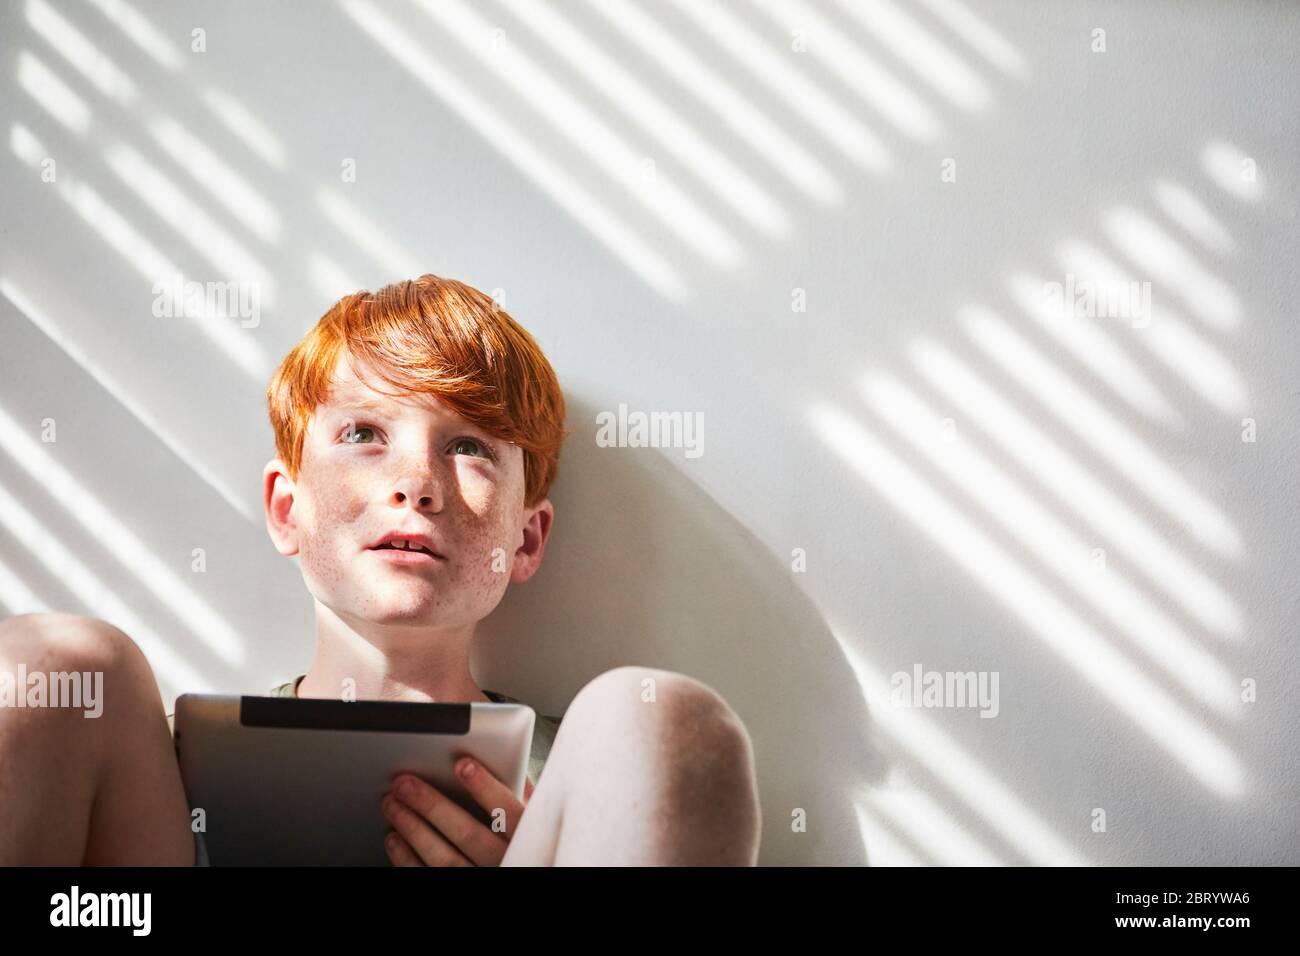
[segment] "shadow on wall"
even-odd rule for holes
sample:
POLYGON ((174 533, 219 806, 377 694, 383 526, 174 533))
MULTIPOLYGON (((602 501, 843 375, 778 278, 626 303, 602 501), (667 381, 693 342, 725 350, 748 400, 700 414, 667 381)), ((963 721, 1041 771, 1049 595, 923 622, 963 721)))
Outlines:
POLYGON ((481 683, 521 697, 542 712, 559 714, 586 682, 607 669, 630 664, 677 671, 703 681, 723 695, 744 722, 753 741, 763 820, 760 865, 859 865, 868 862, 852 797, 858 788, 880 781, 885 766, 870 737, 871 720, 859 684, 835 637, 794 579, 792 570, 656 448, 605 448, 593 442, 598 408, 586 399, 569 395, 569 426, 574 432, 562 453, 559 475, 551 496, 557 515, 541 568, 528 584, 511 586, 496 612, 481 624, 474 669, 481 683), (528 679, 498 680, 507 673, 532 675, 528 679), (807 826, 796 830, 797 815, 807 826))

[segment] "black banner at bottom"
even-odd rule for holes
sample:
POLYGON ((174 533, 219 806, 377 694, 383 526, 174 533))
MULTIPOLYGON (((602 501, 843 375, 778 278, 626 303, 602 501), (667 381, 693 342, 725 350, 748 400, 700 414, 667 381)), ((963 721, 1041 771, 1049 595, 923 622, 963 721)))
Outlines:
POLYGON ((558 939, 611 920, 633 935, 689 925, 693 936, 714 927, 734 940, 778 929, 824 933, 840 929, 860 935, 866 946, 876 933, 916 932, 918 941, 1118 938, 1185 943, 1199 938, 1220 945, 1268 939, 1292 926, 1294 868, 1152 868, 936 869, 767 867, 748 869, 646 869, 630 868, 530 870, 285 868, 279 869, 0 869, 0 907, 7 944, 25 937, 76 934, 80 943, 151 939, 212 942, 282 939, 296 943, 372 943, 386 933, 418 932, 431 945, 466 934, 482 943, 509 944, 552 934, 558 939))

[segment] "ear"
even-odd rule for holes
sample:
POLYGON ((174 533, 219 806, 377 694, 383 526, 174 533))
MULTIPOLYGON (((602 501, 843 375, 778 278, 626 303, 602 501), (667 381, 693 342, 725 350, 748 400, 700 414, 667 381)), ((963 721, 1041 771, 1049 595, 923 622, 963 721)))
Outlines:
POLYGON ((285 556, 295 556, 299 550, 296 525, 292 516, 295 487, 286 465, 276 457, 265 466, 263 474, 263 489, 265 516, 268 534, 278 551, 285 556))
POLYGON ((542 560, 546 541, 549 536, 554 520, 554 508, 549 498, 544 498, 535 505, 524 510, 525 524, 523 528, 524 541, 513 557, 510 581, 517 583, 525 582, 534 575, 542 560))

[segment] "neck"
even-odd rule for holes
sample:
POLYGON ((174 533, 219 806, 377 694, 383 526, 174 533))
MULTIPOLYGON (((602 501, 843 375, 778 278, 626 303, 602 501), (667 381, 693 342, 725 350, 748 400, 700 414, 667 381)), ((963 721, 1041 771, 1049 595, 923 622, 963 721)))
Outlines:
POLYGON ((298 697, 339 699, 349 687, 354 687, 356 700, 387 700, 429 702, 491 702, 474 681, 469 665, 469 651, 474 633, 474 625, 442 631, 436 628, 376 624, 363 620, 347 621, 317 602, 316 608, 317 640, 315 656, 298 689, 298 697))

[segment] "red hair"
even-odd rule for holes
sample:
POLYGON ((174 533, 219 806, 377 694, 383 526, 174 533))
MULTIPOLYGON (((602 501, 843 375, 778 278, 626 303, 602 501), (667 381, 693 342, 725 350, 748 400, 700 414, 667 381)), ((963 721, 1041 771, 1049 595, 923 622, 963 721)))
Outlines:
POLYGON ((376 293, 364 290, 340 298, 280 363, 268 387, 267 401, 278 454, 296 482, 309 420, 317 407, 329 400, 338 359, 345 353, 365 362, 383 380, 402 392, 434 395, 462 417, 496 437, 519 445, 524 452, 525 506, 532 506, 548 494, 557 472, 560 448, 568 435, 564 397, 552 367, 532 336, 491 298, 465 283, 428 274, 380 288, 376 293))

